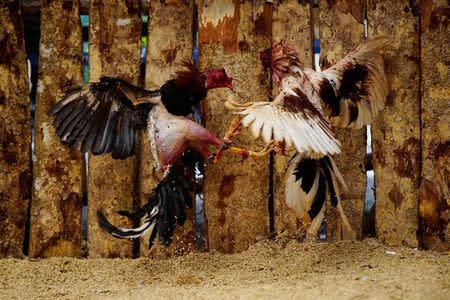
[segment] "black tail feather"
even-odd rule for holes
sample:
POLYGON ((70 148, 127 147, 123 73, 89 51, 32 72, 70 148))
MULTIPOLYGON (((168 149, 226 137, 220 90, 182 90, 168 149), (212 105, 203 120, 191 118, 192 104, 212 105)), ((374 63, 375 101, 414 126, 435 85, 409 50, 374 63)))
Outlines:
POLYGON ((332 179, 333 173, 333 169, 330 157, 326 156, 319 159, 305 158, 298 160, 293 172, 294 177, 295 175, 295 181, 300 182, 302 190, 307 194, 309 193, 313 186, 316 179, 317 172, 319 172, 317 191, 312 202, 309 210, 308 211, 309 216, 313 219, 318 215, 326 199, 326 195, 327 187, 330 196, 330 200, 333 207, 336 207, 338 203, 338 196, 332 179))
POLYGON ((329 157, 325 155, 325 157, 321 159, 322 167, 324 171, 330 196, 331 205, 335 208, 337 206, 338 202, 338 197, 333 183, 332 176, 333 176, 331 173, 333 169, 332 168, 332 164, 329 157))
POLYGON ((325 202, 326 196, 326 181, 325 176, 321 172, 319 179, 318 188, 316 196, 313 202, 309 211, 308 212, 309 216, 313 219, 317 216, 322 208, 322 207, 325 202))
POLYGON ((139 237, 149 230, 153 226, 155 225, 155 217, 147 218, 142 226, 138 228, 129 228, 131 229, 116 227, 118 226, 113 225, 109 222, 101 211, 97 211, 97 216, 100 228, 101 228, 113 236, 117 238, 130 239, 139 237))
POLYGON ((149 249, 153 244, 157 234, 161 243, 165 246, 171 245, 173 233, 177 224, 182 226, 186 220, 185 207, 192 207, 192 197, 190 191, 191 186, 188 181, 184 178, 184 170, 177 166, 171 166, 164 177, 153 191, 147 204, 135 211, 119 210, 118 214, 134 220, 144 219, 142 227, 129 229, 116 227, 108 221, 102 212, 98 211, 97 215, 100 227, 115 237, 120 238, 136 238, 141 236, 147 232, 153 226, 149 242, 149 249))

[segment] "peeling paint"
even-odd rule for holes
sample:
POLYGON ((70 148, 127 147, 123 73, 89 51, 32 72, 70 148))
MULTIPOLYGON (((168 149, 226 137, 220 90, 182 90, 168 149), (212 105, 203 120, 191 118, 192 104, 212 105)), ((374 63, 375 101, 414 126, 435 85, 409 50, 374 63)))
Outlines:
POLYGON ((34 181, 34 187, 36 191, 40 191, 42 187, 43 183, 43 179, 39 177, 37 178, 35 178, 34 181))
POLYGON ((44 58, 50 58, 50 57, 55 51, 55 47, 51 46, 45 47, 47 46, 43 45, 40 50, 40 55, 44 58))
POLYGON ((213 44, 215 43, 222 44, 225 54, 235 53, 238 49, 238 27, 240 20, 240 2, 229 0, 218 0, 213 2, 207 1, 203 1, 200 6, 199 13, 199 44, 213 44))
POLYGON ((42 134, 42 140, 45 145, 49 146, 52 142, 52 138, 50 134, 50 130, 51 130, 50 126, 48 123, 44 122, 41 126, 42 134))
POLYGON ((37 93, 41 94, 42 92, 43 94, 44 89, 44 85, 42 81, 42 80, 39 79, 37 85, 37 93))
POLYGON ((129 18, 122 19, 121 18, 117 19, 116 24, 116 25, 121 26, 125 26, 130 24, 131 23, 131 19, 129 18))
POLYGON ((234 18, 235 10, 235 5, 232 0, 214 0, 212 1, 205 1, 201 18, 201 22, 206 25, 208 23, 215 27, 222 21, 226 18, 234 18))

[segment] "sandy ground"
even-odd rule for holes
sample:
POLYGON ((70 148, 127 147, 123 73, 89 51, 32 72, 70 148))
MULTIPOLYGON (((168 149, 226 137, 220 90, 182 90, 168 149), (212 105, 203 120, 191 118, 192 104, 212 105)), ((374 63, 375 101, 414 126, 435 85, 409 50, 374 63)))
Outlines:
POLYGON ((0 260, 0 299, 82 298, 86 297, 100 299, 181 299, 201 298, 205 299, 236 298, 280 299, 293 298, 341 298, 450 299, 450 256, 434 252, 398 247, 388 247, 375 240, 360 242, 319 243, 311 242, 301 243, 295 240, 262 241, 241 254, 227 255, 215 253, 196 253, 181 257, 164 260, 138 259, 82 259, 56 258, 44 260, 28 260, 6 259, 0 260))

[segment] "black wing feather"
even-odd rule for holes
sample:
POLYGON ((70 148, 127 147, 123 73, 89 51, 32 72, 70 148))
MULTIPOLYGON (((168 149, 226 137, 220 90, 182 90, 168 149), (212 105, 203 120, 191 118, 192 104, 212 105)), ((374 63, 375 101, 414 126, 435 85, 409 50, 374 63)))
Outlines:
POLYGON ((53 124, 62 143, 72 147, 79 143, 82 152, 90 151, 95 155, 100 155, 111 152, 114 158, 121 159, 133 155, 136 142, 137 131, 146 127, 148 115, 153 105, 149 103, 136 104, 138 99, 146 97, 150 98, 159 96, 159 91, 149 91, 130 84, 121 79, 109 77, 102 77, 99 82, 73 88, 57 103, 51 109, 49 114, 54 117, 53 124))

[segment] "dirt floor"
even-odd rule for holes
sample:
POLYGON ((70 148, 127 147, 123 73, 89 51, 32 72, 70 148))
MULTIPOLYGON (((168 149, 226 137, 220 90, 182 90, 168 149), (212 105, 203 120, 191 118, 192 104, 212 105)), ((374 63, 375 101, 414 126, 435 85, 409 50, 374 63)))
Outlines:
POLYGON ((450 256, 434 252, 398 247, 386 246, 375 240, 370 239, 363 242, 345 242, 333 243, 299 242, 295 240, 261 241, 243 253, 228 255, 214 253, 196 253, 181 257, 159 261, 143 258, 133 260, 127 259, 82 259, 56 258, 44 260, 29 260, 7 259, 0 260, 0 299, 80 298, 87 297, 99 299, 146 299, 201 298, 205 299, 236 298, 280 299, 293 298, 373 298, 450 299, 450 256))

